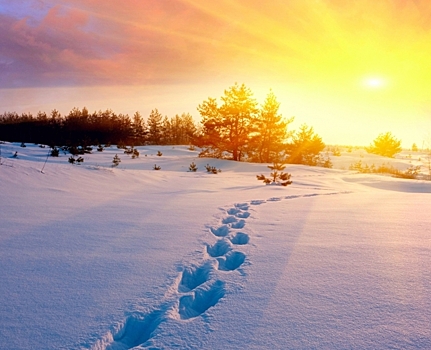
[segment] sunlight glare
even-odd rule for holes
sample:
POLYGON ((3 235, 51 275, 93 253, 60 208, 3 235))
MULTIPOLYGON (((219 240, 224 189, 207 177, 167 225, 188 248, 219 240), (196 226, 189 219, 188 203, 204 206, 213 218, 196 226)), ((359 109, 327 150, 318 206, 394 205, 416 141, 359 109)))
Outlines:
POLYGON ((385 83, 385 81, 381 78, 376 77, 372 77, 370 78, 366 78, 364 81, 364 83, 365 87, 373 89, 378 89, 384 87, 385 83))

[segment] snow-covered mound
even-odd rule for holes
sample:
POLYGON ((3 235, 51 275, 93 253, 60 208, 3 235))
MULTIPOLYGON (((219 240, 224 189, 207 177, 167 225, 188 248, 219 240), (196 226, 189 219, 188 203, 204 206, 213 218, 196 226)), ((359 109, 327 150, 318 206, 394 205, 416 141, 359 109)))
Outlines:
MULTIPOLYGON (((58 158, 48 157, 48 148, 7 143, 1 145, 0 188, 1 198, 0 225, 0 349, 386 349, 431 349, 431 249, 430 182, 356 173, 348 170, 349 164, 369 156, 346 154, 332 158, 335 169, 290 165, 284 170, 292 174, 291 186, 266 186, 255 179, 257 174, 270 174, 265 165, 200 158, 185 146, 139 147, 140 157, 133 159, 114 146, 85 155, 82 165, 68 164, 69 154, 60 153, 58 158), (223 171, 210 175, 204 168, 207 163, 223 171), (112 168, 114 154, 121 157, 120 166, 112 168), (197 172, 187 171, 191 162, 197 163, 197 172)), ((412 159, 400 157, 391 161, 406 166, 412 159)))

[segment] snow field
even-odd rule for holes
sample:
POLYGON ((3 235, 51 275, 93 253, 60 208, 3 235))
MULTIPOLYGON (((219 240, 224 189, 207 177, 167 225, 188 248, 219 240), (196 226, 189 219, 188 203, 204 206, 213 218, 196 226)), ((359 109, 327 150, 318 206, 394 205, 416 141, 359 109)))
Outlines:
POLYGON ((388 349, 431 349, 430 274, 431 252, 430 183, 354 173, 343 170, 289 166, 285 169, 292 175, 293 184, 285 188, 263 185, 254 178, 256 174, 269 172, 263 165, 199 158, 185 147, 142 147, 140 159, 131 160, 114 148, 87 156, 82 166, 67 165, 67 156, 48 160, 44 174, 39 173, 48 151, 29 145, 24 151, 16 144, 4 144, 2 155, 19 151, 18 159, 5 158, 9 166, 0 167, 1 212, 0 259, 1 264, 0 349, 44 348, 49 349, 239 349, 388 349), (208 163, 222 169, 220 174, 206 174, 202 167, 208 163), (122 162, 118 168, 109 168, 114 153, 120 154, 122 162), (200 167, 196 174, 186 171, 192 160, 200 167), (150 170, 154 163, 162 166, 160 171, 150 170), (155 155, 159 148, 163 153, 162 158, 155 155))

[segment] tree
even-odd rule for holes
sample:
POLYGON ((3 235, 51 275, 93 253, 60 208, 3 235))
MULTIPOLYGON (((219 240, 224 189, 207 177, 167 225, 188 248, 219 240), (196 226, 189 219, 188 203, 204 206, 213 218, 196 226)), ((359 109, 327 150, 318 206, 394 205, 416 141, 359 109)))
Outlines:
POLYGON ((133 117, 133 132, 134 144, 136 145, 140 145, 144 144, 145 136, 145 122, 139 112, 135 112, 134 116, 133 117))
POLYGON ((366 152, 379 155, 386 157, 393 158, 395 154, 399 153, 401 150, 401 141, 396 139, 391 133, 392 132, 388 132, 384 134, 383 133, 378 136, 373 142, 375 144, 371 144, 370 147, 366 147, 366 152))
POLYGON ((254 155, 251 160, 267 163, 277 161, 281 152, 286 148, 284 143, 289 135, 287 131, 287 127, 295 118, 285 119, 278 113, 280 103, 277 100, 273 92, 271 90, 259 112, 258 117, 256 121, 257 133, 252 139, 254 155))
POLYGON ((413 142, 412 147, 412 149, 410 149, 414 152, 417 152, 418 151, 418 147, 415 142, 414 144, 413 142))
POLYGON ((258 175, 256 176, 258 180, 262 181, 267 185, 269 184, 286 186, 291 184, 293 182, 289 179, 291 178, 291 174, 287 173, 284 173, 283 170, 285 169, 285 165, 277 163, 273 163, 273 165, 268 167, 272 172, 270 173, 270 177, 268 178, 263 175, 264 174, 258 175))
POLYGON ((287 146, 286 151, 288 155, 287 159, 288 163, 310 165, 314 166, 318 164, 320 153, 325 148, 325 144, 322 141, 321 137, 314 133, 314 129, 303 124, 297 132, 292 137, 292 142, 287 146))
POLYGON ((210 98, 197 107, 202 117, 203 132, 201 136, 196 139, 196 144, 204 149, 204 154, 218 157, 222 157, 224 153, 231 154, 233 160, 240 161, 244 155, 250 140, 250 135, 255 129, 254 121, 258 111, 256 102, 250 89, 243 84, 241 85, 236 84, 223 92, 225 94, 221 97, 222 103, 219 107, 215 99, 210 98))
POLYGON ((147 121, 148 133, 148 139, 151 144, 160 144, 160 142, 162 138, 162 124, 163 118, 161 114, 157 109, 155 109, 151 111, 150 116, 149 116, 147 121))

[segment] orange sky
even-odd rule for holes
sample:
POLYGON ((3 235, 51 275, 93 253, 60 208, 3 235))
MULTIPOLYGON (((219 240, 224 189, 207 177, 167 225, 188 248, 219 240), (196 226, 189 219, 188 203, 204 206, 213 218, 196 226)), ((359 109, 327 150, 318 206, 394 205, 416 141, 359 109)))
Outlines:
POLYGON ((130 0, 126 1, 74 0, 48 1, 24 0, 18 4, 0 5, 0 106, 2 111, 49 111, 55 108, 66 114, 74 106, 94 110, 110 108, 117 112, 133 114, 137 109, 145 116, 155 107, 168 116, 188 111, 198 119, 197 105, 208 97, 220 97, 224 89, 237 82, 247 84, 261 103, 271 87, 281 103, 281 112, 285 117, 295 116, 295 127, 302 123, 311 124, 327 143, 368 145, 379 133, 390 131, 408 147, 415 141, 419 146, 431 128, 431 2, 427 0, 273 0, 269 1, 241 0, 234 1, 180 0, 130 0))

